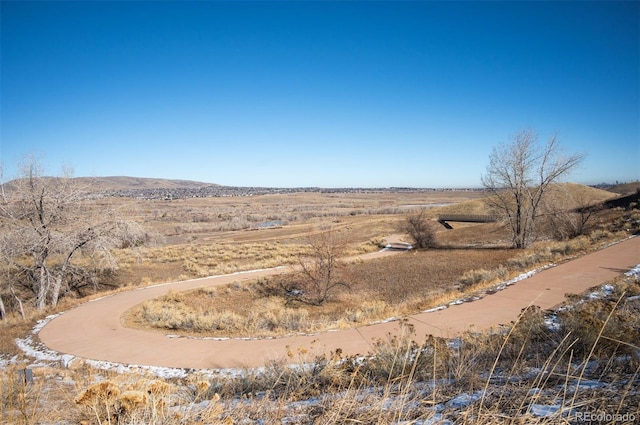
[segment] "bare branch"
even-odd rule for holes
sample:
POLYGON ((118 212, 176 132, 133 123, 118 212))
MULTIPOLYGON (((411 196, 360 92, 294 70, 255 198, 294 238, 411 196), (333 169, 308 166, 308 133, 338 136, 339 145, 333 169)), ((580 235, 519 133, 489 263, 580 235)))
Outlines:
MULTIPOLYGON (((68 169, 61 177, 44 177, 39 163, 32 159, 21 166, 22 177, 11 182, 0 203, 0 264, 12 273, 20 273, 33 289, 36 305, 40 311, 50 305, 55 307, 61 295, 67 292, 79 266, 73 264, 79 256, 94 261, 93 273, 103 268, 112 269, 117 266, 111 250, 115 247, 136 246, 144 241, 145 233, 137 223, 122 219, 118 211, 105 210, 97 207, 85 199, 83 191, 70 176, 68 169)), ((92 264, 84 260, 83 264, 92 264)), ((90 278, 90 272, 84 278, 90 278)))
POLYGON ((296 298, 303 302, 314 305, 320 305, 327 301, 332 291, 339 286, 349 287, 340 277, 339 272, 343 264, 341 259, 344 254, 347 244, 347 237, 331 227, 311 234, 309 238, 310 255, 299 258, 300 274, 301 281, 298 289, 302 294, 296 298))
POLYGON ((488 204, 502 213, 510 225, 514 247, 523 248, 535 237, 535 224, 540 203, 549 186, 578 166, 585 158, 584 153, 564 156, 556 136, 552 136, 543 148, 538 145, 538 135, 529 129, 516 134, 508 144, 503 144, 493 150, 490 156, 486 174, 480 180, 489 193, 488 204))
POLYGON ((408 215, 404 224, 404 231, 409 234, 413 242, 413 245, 417 248, 429 248, 434 246, 436 242, 436 231, 433 222, 425 216, 424 210, 420 210, 419 212, 408 215))

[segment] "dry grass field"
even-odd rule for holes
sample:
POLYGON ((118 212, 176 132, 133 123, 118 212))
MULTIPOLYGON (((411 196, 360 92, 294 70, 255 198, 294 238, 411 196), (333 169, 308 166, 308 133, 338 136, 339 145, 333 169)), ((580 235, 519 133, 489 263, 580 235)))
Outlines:
MULTIPOLYGON (((637 336, 638 326, 637 300, 640 281, 636 275, 610 282, 612 290, 599 297, 574 298, 553 317, 534 309, 526 310, 516 322, 485 334, 461 336, 457 341, 417 340, 408 326, 404 335, 378 342, 370 358, 346 358, 338 351, 309 365, 290 366, 276 361, 260 370, 243 370, 228 374, 188 372, 184 376, 159 378, 144 371, 126 373, 96 369, 81 360, 67 365, 55 360, 34 366, 35 384, 26 385, 17 372, 33 362, 15 346, 15 339, 26 336, 40 316, 29 310, 25 321, 14 312, 0 326, 0 422, 30 424, 197 424, 243 424, 450 423, 472 424, 525 423, 573 423, 581 412, 625 413, 627 419, 603 423, 632 423, 640 417, 639 366, 637 336)), ((436 249, 403 253, 373 261, 354 261, 341 268, 348 286, 339 288, 325 305, 316 307, 302 304, 281 294, 291 275, 172 295, 137 307, 128 318, 132 325, 175 333, 215 336, 266 336, 346 327, 422 310, 458 297, 491 290, 492 285, 520 271, 578 255, 640 230, 640 214, 637 208, 600 211, 591 218, 590 234, 566 242, 543 238, 526 251, 509 250, 509 234, 500 223, 473 224, 453 223, 453 230, 438 227, 436 249)), ((272 194, 248 197, 162 200, 98 199, 87 208, 113 208, 145 225, 150 237, 148 245, 117 249, 119 268, 94 287, 63 298, 56 312, 110 291, 189 278, 296 263, 308 253, 308 236, 328 226, 349 236, 348 256, 380 249, 386 237, 399 234, 407 213, 424 207, 434 220, 439 214, 486 214, 481 192, 417 192, 272 194)), ((610 192, 564 184, 559 193, 569 209, 613 197, 610 192)))
MULTIPOLYGON (((164 237, 167 244, 187 243, 241 242, 273 240, 285 241, 300 236, 319 223, 332 222, 355 226, 360 229, 373 218, 379 218, 368 225, 370 232, 376 230, 376 221, 384 223, 383 218, 395 217, 419 208, 432 208, 482 198, 482 193, 475 191, 414 191, 408 192, 352 193, 304 193, 261 195, 257 196, 179 199, 170 201, 158 200, 122 200, 141 220, 164 237), (270 231, 252 234, 259 229, 270 231)), ((353 235, 357 239, 363 239, 358 235, 353 235)), ((370 233, 369 237, 379 235, 370 233)))
MULTIPOLYGON (((434 220, 440 214, 485 214, 487 210, 480 191, 397 191, 330 193, 309 192, 238 197, 191 198, 168 200, 133 199, 124 197, 94 199, 87 203, 86 209, 112 209, 122 216, 140 222, 149 234, 148 243, 142 246, 119 249, 114 252, 119 264, 115 272, 104 275, 100 281, 62 299, 60 309, 67 308, 98 291, 115 290, 245 270, 297 264, 307 251, 309 235, 327 226, 348 235, 347 256, 380 250, 388 236, 400 234, 408 213, 422 209, 434 220)), ((388 315, 401 315, 438 303, 440 297, 459 296, 460 283, 479 280, 463 275, 474 270, 491 270, 516 253, 512 251, 486 248, 507 248, 510 236, 500 223, 477 224, 452 223, 454 230, 437 227, 437 240, 442 249, 363 264, 352 265, 344 270, 350 288, 338 291, 331 302, 321 308, 309 309, 305 306, 287 304, 285 311, 294 308, 311 322, 311 328, 339 327, 381 319, 388 315), (342 311, 343 318, 330 312, 342 311), (361 305, 364 298, 368 300, 368 306, 361 305)), ((568 208, 590 202, 596 203, 613 196, 610 192, 569 184, 559 187, 558 192, 568 208)), ((282 308, 283 298, 264 299, 226 288, 229 293, 215 302, 210 298, 209 311, 214 310, 221 315, 234 315, 225 308, 225 300, 241 299, 264 304, 265 313, 282 308)), ((594 226, 603 228, 614 219, 603 214, 594 218, 594 226)), ((7 345, 3 349, 14 353, 11 342, 12 331, 7 331, 7 345)), ((260 283, 268 287, 278 286, 278 281, 260 283)), ((134 321, 143 327, 147 321, 138 317, 134 321)), ((234 303, 241 313, 248 306, 234 303)), ((506 275, 507 271, 501 270, 493 280, 506 275)), ((221 329, 209 329, 204 332, 226 332, 221 329)), ((30 299, 27 292, 21 298, 30 299)))
POLYGON ((305 193, 228 198, 208 198, 180 199, 171 201, 118 199, 118 207, 124 214, 144 224, 153 237, 154 245, 118 252, 120 269, 117 285, 134 285, 165 282, 169 279, 182 279, 293 263, 308 243, 308 235, 326 225, 348 233, 350 240, 349 254, 368 252, 379 249, 385 237, 398 233, 406 213, 421 208, 432 208, 480 199, 482 194, 476 191, 426 191, 403 193, 305 193), (153 271, 157 268, 161 269, 160 274, 153 271))
MULTIPOLYGON (((126 319, 131 326, 169 331, 173 333, 221 337, 262 337, 345 328, 414 313, 466 296, 465 291, 480 284, 488 285, 511 277, 525 268, 533 268, 569 255, 586 252, 594 243, 587 238, 568 244, 562 241, 553 246, 540 244, 525 252, 508 249, 510 235, 500 223, 475 224, 455 223, 453 231, 437 226, 439 249, 409 253, 379 260, 345 265, 339 272, 346 285, 337 287, 328 302, 316 307, 300 302, 286 292, 300 277, 293 273, 243 285, 236 285, 171 294, 160 299, 146 302, 129 313, 126 319)), ((306 254, 306 239, 310 232, 317 232, 320 224, 327 223, 336 231, 348 234, 351 255, 381 249, 383 237, 399 232, 407 212, 428 206, 427 215, 434 219, 440 214, 488 214, 487 206, 476 192, 434 192, 408 198, 410 194, 334 194, 328 195, 310 194, 288 195, 286 200, 280 195, 259 197, 250 207, 256 216, 278 222, 277 227, 258 230, 225 231, 212 235, 206 229, 195 235, 189 245, 159 247, 147 257, 181 266, 177 278, 200 277, 251 268, 262 268, 285 264, 294 265, 306 254), (288 214, 302 210, 308 213, 307 219, 297 218, 287 225, 288 214), (275 211, 266 217, 263 210, 275 211), (215 246, 205 243, 218 240, 215 246)), ((566 209, 611 198, 611 193, 577 185, 563 185, 550 194, 556 199, 562 199, 566 209)), ((226 208, 241 207, 223 200, 226 208)))
POLYGON ((202 336, 237 337, 260 337, 299 332, 316 332, 331 329, 339 329, 417 312, 432 307, 438 302, 460 295, 456 288, 460 278, 466 271, 483 268, 494 269, 515 255, 511 249, 480 251, 475 250, 459 251, 433 251, 401 254, 373 261, 361 262, 347 265, 342 271, 344 280, 349 285, 337 287, 330 300, 319 306, 304 304, 288 297, 283 289, 297 275, 293 273, 241 285, 231 285, 170 294, 162 298, 144 303, 132 312, 129 318, 139 326, 151 325, 155 327, 180 333, 195 333, 202 336))

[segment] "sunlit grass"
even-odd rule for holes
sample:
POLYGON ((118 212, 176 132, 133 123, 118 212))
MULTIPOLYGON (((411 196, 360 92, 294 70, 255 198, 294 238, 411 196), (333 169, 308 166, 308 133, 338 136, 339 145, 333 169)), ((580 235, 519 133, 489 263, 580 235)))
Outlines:
POLYGON ((363 356, 344 356, 339 348, 329 354, 313 358, 310 363, 301 363, 306 353, 292 348, 262 368, 229 374, 192 371, 183 378, 158 378, 141 373, 119 373, 95 370, 79 362, 72 369, 55 369, 44 367, 34 371, 34 383, 27 385, 21 380, 18 366, 0 370, 0 416, 7 423, 73 423, 130 425, 144 423, 163 425, 210 423, 308 423, 343 424, 346 420, 355 423, 422 423, 428 421, 467 424, 541 424, 572 423, 591 412, 626 415, 622 423, 633 423, 640 414, 640 393, 637 385, 640 369, 640 360, 635 339, 640 279, 622 276, 609 283, 607 291, 601 297, 575 296, 555 315, 557 326, 549 327, 549 314, 531 306, 514 321, 481 333, 467 333, 452 341, 428 336, 419 339, 409 324, 401 324, 398 333, 374 342, 371 351, 363 356))
POLYGON ((394 317, 401 317, 429 309, 478 292, 482 292, 523 272, 586 253, 623 235, 600 231, 568 241, 541 242, 526 250, 498 249, 447 249, 416 251, 371 261, 358 261, 348 264, 341 270, 342 278, 349 286, 337 288, 327 303, 317 306, 298 302, 285 291, 299 277, 294 273, 266 278, 243 284, 236 284, 172 294, 142 303, 127 314, 130 325, 163 329, 178 333, 225 337, 258 337, 277 336, 348 328, 394 317))

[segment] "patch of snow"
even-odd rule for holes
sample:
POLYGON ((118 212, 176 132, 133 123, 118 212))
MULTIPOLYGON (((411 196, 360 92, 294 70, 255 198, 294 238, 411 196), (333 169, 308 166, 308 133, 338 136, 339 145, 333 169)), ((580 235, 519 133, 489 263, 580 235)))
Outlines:
POLYGON ((45 347, 41 344, 36 344, 31 336, 27 336, 26 338, 15 340, 16 345, 28 356, 32 357, 39 361, 56 361, 61 362, 64 364, 69 364, 74 357, 70 355, 64 355, 51 350, 45 347))
POLYGON ((567 389, 570 392, 574 392, 576 389, 581 390, 589 390, 598 389, 603 387, 606 385, 602 382, 593 380, 581 380, 574 382, 570 383, 567 389))
POLYGON ((545 318, 545 324, 549 330, 554 331, 559 331, 561 328, 561 322, 556 314, 552 314, 545 318))
POLYGON ((394 424, 401 425, 410 425, 408 424, 417 425, 451 425, 454 423, 445 419, 441 413, 435 413, 431 418, 414 421, 409 421, 397 422, 394 424))
POLYGON ((635 266, 627 272, 626 271, 625 276, 637 278, 640 277, 640 264, 639 264, 635 266))
POLYGON ((186 406, 176 406, 178 411, 183 411, 181 412, 185 413, 188 411, 192 412, 195 411, 201 411, 207 408, 210 402, 209 400, 203 400, 203 401, 196 403, 192 403, 186 406))
POLYGON ((552 264, 548 264, 536 269, 528 271, 519 275, 518 276, 503 283, 504 285, 509 286, 521 281, 529 278, 540 272, 555 266, 555 264, 551 263, 552 264))
POLYGON ((599 288, 599 290, 590 293, 588 297, 589 299, 593 300, 600 299, 604 297, 612 294, 614 290, 614 286, 610 284, 605 284, 599 288))
MULTIPOLYGON (((378 324, 383 323, 388 323, 400 320, 402 318, 394 317, 390 317, 388 318, 376 321, 370 322, 370 325, 378 324)), ((334 330, 329 330, 332 331, 340 331, 340 329, 332 329, 334 330)))
POLYGON ((442 310, 447 308, 448 307, 444 305, 429 309, 423 311, 423 313, 428 313, 442 310))
POLYGON ((449 348, 453 350, 459 350, 462 346, 462 338, 458 337, 459 338, 454 338, 449 340, 448 343, 449 348))
POLYGON ((542 393, 542 390, 539 388, 536 387, 532 388, 526 393, 530 396, 534 396, 542 393))
POLYGON ((41 320, 38 321, 34 327, 31 332, 32 334, 36 334, 47 324, 52 320, 57 317, 61 315, 63 313, 57 313, 59 314, 50 315, 41 320))
MULTIPOLYGON (((195 373, 204 377, 213 379, 222 376, 231 377, 242 376, 245 372, 240 369, 192 369, 164 367, 158 366, 136 365, 130 365, 112 362, 93 360, 86 360, 87 364, 97 369, 113 371, 119 373, 135 373, 144 372, 163 379, 180 378, 185 378, 195 373)), ((260 371, 262 367, 255 370, 260 371)))
MULTIPOLYGON (((124 373, 144 371, 160 378, 184 378, 195 371, 190 369, 175 368, 152 366, 128 365, 119 363, 95 360, 85 359, 85 362, 96 369, 113 371, 119 373, 124 373)), ((36 343, 31 336, 27 337, 15 340, 17 346, 28 356, 40 362, 54 362, 58 363, 67 369, 77 357, 69 354, 62 354, 49 349, 41 343, 36 343)), ((211 377, 223 375, 230 376, 238 376, 244 372, 238 369, 212 369, 212 370, 197 371, 211 377)), ((39 322, 34 331, 41 329, 43 325, 39 322)), ((45 322, 52 319, 55 316, 51 316, 41 322, 45 322)), ((0 366, 6 362, 3 360, 0 366)))
POLYGON ((538 417, 546 417, 555 416, 561 409, 561 405, 551 405, 533 404, 529 406, 528 411, 531 415, 538 417))
POLYGON ((467 407, 479 400, 483 396, 483 391, 477 391, 471 394, 467 393, 461 394, 454 398, 450 400, 446 403, 446 407, 454 409, 459 409, 467 407))
POLYGON ((19 338, 15 340, 16 345, 28 356, 40 361, 52 361, 59 362, 67 368, 75 358, 73 355, 59 353, 49 349, 41 343, 36 343, 33 339, 32 335, 36 335, 45 325, 63 313, 48 316, 41 320, 39 320, 32 330, 30 335, 29 335, 24 338, 19 338))

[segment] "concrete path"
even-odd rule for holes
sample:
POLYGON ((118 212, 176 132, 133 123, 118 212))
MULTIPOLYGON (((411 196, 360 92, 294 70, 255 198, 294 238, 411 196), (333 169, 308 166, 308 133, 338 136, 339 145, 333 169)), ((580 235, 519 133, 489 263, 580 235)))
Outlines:
MULTIPOLYGON (((221 368, 256 367, 265 365, 269 360, 286 358, 289 349, 296 355, 289 361, 300 362, 299 349, 307 352, 306 358, 312 359, 315 354, 325 353, 340 348, 346 354, 367 354, 375 340, 387 337, 388 333, 398 332, 398 322, 381 323, 342 331, 329 332, 311 336, 298 336, 273 339, 247 340, 230 339, 226 340, 171 338, 162 333, 138 330, 124 327, 120 317, 129 309, 146 300, 164 295, 171 290, 183 290, 223 284, 286 272, 287 267, 269 269, 161 285, 117 294, 84 304, 66 312, 49 322, 39 333, 40 340, 50 349, 82 358, 115 362, 126 364, 200 369, 221 368)), ((515 320, 523 308, 531 304, 547 309, 562 303, 566 293, 579 293, 612 279, 640 263, 640 237, 634 237, 623 242, 544 271, 494 294, 473 302, 457 305, 438 311, 413 315, 406 319, 415 326, 417 338, 427 335, 453 337, 467 330, 480 330, 515 320)))

